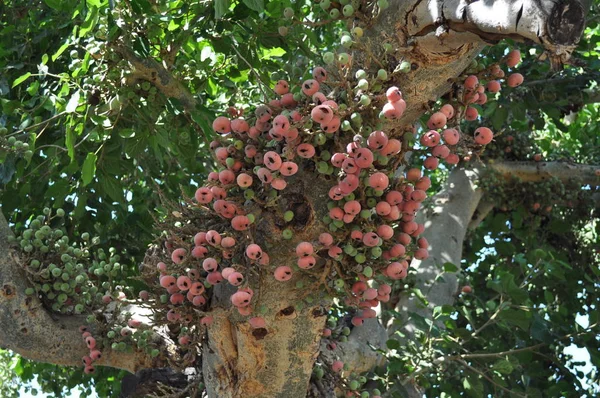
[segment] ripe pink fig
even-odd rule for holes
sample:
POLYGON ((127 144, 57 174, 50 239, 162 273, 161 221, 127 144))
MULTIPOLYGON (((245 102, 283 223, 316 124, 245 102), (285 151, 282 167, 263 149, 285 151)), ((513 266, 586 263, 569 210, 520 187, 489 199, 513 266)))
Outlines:
POLYGON ((195 306, 201 306, 205 304, 206 304, 206 298, 201 295, 197 295, 193 297, 192 304, 195 306))
POLYGON ((302 92, 306 95, 310 97, 318 91, 320 86, 318 81, 313 79, 309 79, 302 83, 302 92))
POLYGON ((244 278, 242 274, 238 272, 234 272, 230 274, 229 274, 227 278, 228 282, 232 285, 235 286, 239 286, 243 282, 244 278))
POLYGON ((359 172, 359 167, 357 166, 354 158, 346 158, 343 163, 342 165, 342 169, 345 173, 350 174, 354 174, 358 172, 359 172))
POLYGON ((218 267, 218 263, 216 259, 214 258, 210 257, 205 259, 204 260, 202 264, 203 269, 207 272, 214 272, 218 267))
POLYGON ((172 309, 167 312, 167 320, 170 322, 175 322, 181 318, 181 317, 182 316, 173 309, 172 309))
POLYGON ((259 259, 262 255, 263 254, 262 250, 259 245, 255 244, 251 244, 247 246, 246 250, 246 254, 250 259, 255 260, 259 259))
POLYGON ((90 351, 90 355, 89 355, 93 362, 101 358, 102 356, 101 352, 99 350, 95 349, 94 349, 90 351))
POLYGON ((508 67, 512 68, 516 66, 521 60, 521 54, 519 50, 512 50, 506 57, 506 63, 508 67))
MULTIPOLYGON (((394 103, 388 102, 383 106, 382 111, 383 115, 388 119, 399 119, 403 115, 403 111, 402 106, 395 106, 398 102, 394 103)), ((402 101, 404 100, 399 100, 402 101)))
POLYGON ((279 80, 275 85, 274 90, 276 94, 281 95, 285 94, 289 92, 289 85, 287 81, 283 80, 279 80))
POLYGON ((207 187, 202 187, 197 189, 195 194, 195 198, 198 203, 205 204, 210 203, 213 199, 213 195, 209 188, 207 187))
POLYGON ((90 350, 95 348, 96 346, 96 340, 91 336, 87 336, 85 339, 86 344, 87 346, 90 350))
POLYGON ((291 161, 285 161, 284 163, 283 161, 279 170, 280 174, 284 176, 291 176, 297 173, 298 169, 298 165, 295 162, 291 161))
POLYGON ((209 273, 206 278, 206 281, 212 285, 215 285, 221 283, 224 279, 221 273, 217 271, 215 271, 209 273))
POLYGON ((427 123, 428 128, 433 129, 439 129, 443 128, 446 124, 447 122, 447 118, 445 114, 441 112, 434 112, 430 117, 427 123))
POLYGON ((351 320, 352 325, 353 325, 356 327, 362 326, 364 323, 364 318, 356 316, 354 316, 351 320))
POLYGON ((468 90, 475 90, 477 86, 479 83, 477 76, 473 75, 471 75, 467 77, 464 83, 464 87, 468 90))
POLYGON ((320 83, 324 82, 327 78, 327 72, 324 68, 319 66, 320 67, 315 67, 312 74, 315 80, 316 80, 320 83))
POLYGON ((370 247, 374 247, 378 245, 379 243, 379 236, 374 232, 369 232, 363 235, 363 242, 366 246, 370 247))
POLYGON ((404 279, 407 275, 407 271, 400 262, 392 262, 387 266, 386 271, 386 275, 390 278, 396 280, 400 279, 404 279))
POLYGON ((328 256, 335 259, 336 258, 342 254, 343 250, 338 246, 333 246, 328 249, 328 256))
POLYGON ((288 118, 284 115, 279 115, 274 118, 273 123, 273 131, 278 135, 282 135, 289 130, 290 126, 290 123, 288 118))
POLYGON ((436 145, 438 146, 434 147, 431 153, 434 156, 441 159, 445 159, 450 153, 450 152, 449 148, 445 145, 436 145))
POLYGON ((387 175, 381 172, 376 172, 369 177, 369 186, 376 190, 384 190, 388 187, 389 183, 389 179, 387 175))
POLYGON ((372 165, 374 157, 372 152, 370 149, 366 148, 361 148, 357 150, 356 155, 354 159, 357 166, 364 169, 364 168, 368 168, 372 165))
MULTIPOLYGON (((323 103, 327 101, 327 99, 325 95, 321 92, 316 92, 312 97, 313 102, 318 106, 323 104, 323 103)), ((313 119, 319 123, 321 123, 321 121, 317 120, 313 119)))
POLYGON ((220 134, 228 134, 231 130, 231 125, 230 121, 227 117, 221 116, 216 118, 213 122, 212 126, 215 131, 216 132, 220 134))
POLYGON ((234 230, 239 231, 244 231, 248 229, 250 224, 250 221, 248 217, 240 215, 241 216, 235 216, 231 221, 231 225, 234 230))
POLYGON ((247 307, 250 303, 252 297, 248 292, 242 291, 238 291, 231 296, 231 301, 234 306, 239 307, 247 307))
POLYGON ((250 127, 247 121, 241 118, 238 118, 231 121, 231 129, 234 133, 239 134, 247 133, 250 127))
POLYGON ((393 190, 388 192, 385 197, 386 202, 388 202, 391 206, 396 205, 397 205, 403 201, 403 194, 398 191, 393 190))
POLYGON ((282 178, 276 178, 272 180, 271 185, 273 189, 280 191, 286 188, 287 186, 287 182, 282 178))
POLYGON ((377 226, 377 235, 380 237, 384 240, 388 240, 392 238, 394 233, 394 231, 392 227, 388 225, 384 224, 377 226))
POLYGON ((382 131, 373 131, 369 136, 367 141, 367 145, 373 150, 380 150, 384 148, 387 144, 389 140, 388 136, 382 131))
POLYGON ((320 124, 326 124, 332 121, 334 114, 333 110, 329 106, 325 105, 318 105, 312 109, 311 114, 311 119, 320 124))
POLYGON ((489 81, 486 86, 487 90, 491 93, 496 93, 500 91, 501 90, 501 86, 499 82, 495 80, 491 80, 493 81, 489 81))
POLYGON ((174 276, 168 275, 163 275, 165 276, 161 276, 159 282, 162 287, 167 288, 171 286, 175 286, 176 284, 176 279, 174 276))
POLYGON ((282 96, 280 100, 280 105, 285 108, 293 108, 297 106, 297 102, 296 102, 292 93, 287 93, 283 95, 282 96))
POLYGON ((334 116, 330 122, 320 124, 321 129, 326 133, 328 134, 332 134, 336 132, 337 132, 341 125, 341 120, 338 116, 334 116))
POLYGON ((203 294, 205 290, 203 283, 199 282, 193 282, 190 287, 189 291, 192 295, 197 296, 203 294))
POLYGON ((192 250, 191 255, 192 253, 192 257, 197 258, 204 258, 207 253, 208 253, 208 249, 204 246, 195 246, 192 250))
POLYGON ((260 168, 256 173, 260 181, 265 184, 269 184, 273 181, 273 177, 270 171, 266 168, 260 168))
POLYGON ((222 240, 221 236, 217 231, 213 230, 209 230, 206 235, 206 239, 208 244, 214 247, 215 246, 219 246, 222 240))
POLYGON ((243 188, 247 188, 251 186, 253 181, 252 177, 248 174, 244 173, 240 173, 237 177, 236 180, 239 187, 243 188))
POLYGON ((420 248, 415 251, 414 256, 415 259, 422 260, 427 259, 429 256, 429 254, 427 250, 423 248, 420 248))
POLYGON ((422 135, 420 141, 421 144, 427 147, 434 147, 440 143, 440 139, 441 139, 440 135, 437 131, 433 130, 430 130, 422 135))
POLYGON ((477 109, 472 107, 467 107, 466 111, 465 112, 465 120, 470 121, 476 120, 478 117, 479 116, 478 113, 477 109))
POLYGON ((519 73, 514 73, 509 76, 507 80, 507 83, 509 87, 515 87, 519 86, 523 83, 524 79, 523 75, 519 73))
POLYGON ((403 256, 406 252, 405 246, 399 243, 392 246, 389 251, 390 257, 393 258, 403 256))
POLYGON ((325 233, 321 233, 319 237, 319 244, 320 242, 323 246, 328 247, 332 245, 333 243, 333 238, 331 234, 324 232, 325 233))
POLYGON ((304 269, 309 269, 315 266, 316 264, 316 259, 312 256, 305 256, 307 257, 302 257, 298 259, 297 264, 299 268, 304 269))
POLYGON ((203 317, 200 321, 201 324, 204 325, 208 326, 212 324, 214 319, 212 316, 205 316, 207 317, 203 317))
POLYGON ((343 218, 345 214, 343 210, 342 209, 338 207, 333 207, 335 208, 330 209, 329 214, 330 217, 335 220, 341 221, 343 218))
POLYGON ((312 244, 308 242, 301 242, 297 245, 296 250, 296 255, 299 257, 304 257, 312 255, 314 252, 314 248, 312 244))
POLYGON ((177 277, 177 287, 182 291, 186 291, 190 288, 192 283, 189 277, 184 275, 177 277))
POLYGON ((287 281, 291 279, 293 275, 292 270, 290 267, 286 266, 280 266, 275 269, 274 274, 275 279, 281 282, 283 282, 287 281))
POLYGON ((171 295, 169 299, 172 305, 182 304, 184 301, 185 296, 183 294, 179 293, 175 293, 171 295))
POLYGON ((402 99, 403 99, 403 97, 401 92, 398 87, 395 86, 389 87, 386 92, 386 96, 389 102, 396 102, 402 99))
POLYGON ((445 142, 449 145, 455 145, 459 142, 460 136, 459 132, 455 129, 454 128, 450 128, 443 131, 442 135, 445 142))
POLYGON ((492 140, 493 138, 493 133, 489 128, 485 127, 480 127, 475 130, 474 135, 475 142, 480 145, 485 145, 489 144, 492 140))
POLYGON ((84 368, 84 373, 87 374, 94 374, 95 372, 95 367, 91 365, 86 365, 84 368))
POLYGON ((236 240, 232 237, 224 237, 226 238, 222 238, 221 245, 222 248, 231 248, 235 246, 236 242, 236 240))
POLYGON ((171 257, 172 261, 176 264, 181 264, 184 260, 187 254, 186 250, 182 248, 177 248, 179 249, 176 249, 172 252, 171 257))
POLYGON ((315 149, 313 145, 308 143, 302 143, 304 144, 300 144, 297 148, 297 152, 300 157, 308 159, 313 157, 315 154, 315 149))
POLYGON ((344 366, 344 363, 341 361, 337 360, 332 363, 332 370, 334 373, 338 373, 342 371, 344 366))
POLYGON ((378 202, 375 208, 376 213, 380 216, 384 216, 388 215, 391 211, 391 206, 388 202, 384 201, 379 201, 381 202, 378 202))
POLYGON ((355 215, 359 214, 361 210, 361 206, 359 201, 355 200, 347 202, 344 205, 344 209, 343 209, 346 214, 355 215))
POLYGON ((445 115, 447 119, 452 119, 455 113, 454 108, 451 104, 445 104, 440 108, 440 112, 444 114, 445 115))
POLYGON ((451 153, 445 160, 447 164, 455 165, 459 163, 460 159, 458 155, 456 154, 451 153))

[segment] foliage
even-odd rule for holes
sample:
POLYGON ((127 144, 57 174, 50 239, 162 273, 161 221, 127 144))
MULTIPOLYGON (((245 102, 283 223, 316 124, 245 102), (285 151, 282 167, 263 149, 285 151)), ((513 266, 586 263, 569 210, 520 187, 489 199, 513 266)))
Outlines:
MULTIPOLYGON (((133 279, 140 274, 137 268, 154 238, 156 219, 164 220, 171 210, 163 203, 191 196, 216 166, 208 145, 215 137, 210 123, 226 109, 250 112, 247 104, 265 102, 276 97, 270 88, 280 79, 295 81, 310 78, 309 68, 322 63, 321 54, 336 49, 345 24, 311 2, 245 0, 241 1, 146 1, 114 2, 107 0, 29 1, 9 0, 0 4, 0 106, 0 203, 16 230, 23 232, 35 221, 35 215, 65 210, 70 216, 54 227, 81 243, 85 233, 94 237, 94 245, 120 254, 118 282, 134 295, 146 286, 133 279), (154 59, 192 94, 193 101, 165 96, 125 55, 128 48, 140 59, 154 59), (284 9, 292 6, 297 18, 284 17, 284 9)), ((581 375, 573 376, 562 349, 572 343, 587 348, 596 371, 584 376, 597 386, 599 362, 597 333, 599 223, 592 190, 551 181, 544 184, 501 181, 492 175, 483 180, 481 187, 497 201, 497 207, 467 239, 460 277, 474 289, 472 294, 461 293, 455 305, 434 308, 432 321, 423 317, 416 339, 402 346, 400 335, 388 341, 388 366, 371 375, 381 389, 397 387, 399 381, 415 377, 427 390, 427 396, 485 395, 511 396, 505 389, 530 396, 582 395, 581 375), (587 315, 590 327, 584 329, 575 322, 576 314, 587 315), (480 352, 488 356, 467 357, 480 352)), ((530 160, 538 153, 542 159, 600 164, 599 111, 597 103, 600 30, 595 13, 575 55, 582 63, 556 73, 538 59, 541 51, 509 42, 485 49, 472 70, 489 66, 517 45, 525 56, 519 70, 527 79, 522 87, 507 89, 480 109, 483 124, 494 126, 497 139, 474 157, 483 160, 530 160)), ((42 390, 59 395, 63 389, 78 385, 87 393, 92 383, 101 396, 115 395, 123 372, 104 368, 91 379, 78 369, 35 363, 0 351, 0 363, 12 363, 0 369, 0 396, 14 396, 13 380, 29 381, 37 374, 42 390)), ((331 313, 333 334, 344 336, 344 309, 331 313)), ((432 188, 437 191, 448 175, 444 166, 432 174, 432 188)), ((444 272, 457 272, 458 266, 445 263, 444 272)), ((104 294, 94 292, 88 305, 104 294)), ((422 133, 427 121, 425 117, 417 132, 422 133)), ((403 289, 411 287, 410 275, 403 289)))

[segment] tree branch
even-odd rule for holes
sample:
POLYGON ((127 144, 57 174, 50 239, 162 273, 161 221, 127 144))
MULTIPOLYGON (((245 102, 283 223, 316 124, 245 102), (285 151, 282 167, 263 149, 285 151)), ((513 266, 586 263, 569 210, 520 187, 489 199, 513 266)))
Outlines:
MULTIPOLYGON (((30 286, 24 272, 16 261, 8 240, 12 233, 4 216, 0 211, 0 346, 11 350, 29 359, 37 361, 69 366, 82 366, 82 357, 89 354, 89 350, 82 339, 78 327, 85 323, 85 316, 68 316, 52 314, 45 310, 37 297, 26 295, 25 290, 30 286)), ((102 357, 95 364, 123 369, 133 372, 144 367, 153 367, 153 360, 143 352, 118 352, 106 348, 102 350, 102 357)))
POLYGON ((170 98, 175 98, 181 102, 186 111, 192 111, 196 106, 197 100, 183 84, 173 77, 171 73, 162 65, 152 58, 141 58, 130 49, 124 45, 114 43, 113 47, 115 51, 132 65, 135 77, 146 80, 154 84, 161 93, 170 98))
POLYGON ((493 170, 507 177, 516 177, 526 182, 537 182, 546 180, 553 177, 557 178, 563 182, 571 182, 578 179, 582 184, 596 186, 600 185, 600 166, 575 164, 566 162, 502 162, 489 163, 489 167, 493 170))

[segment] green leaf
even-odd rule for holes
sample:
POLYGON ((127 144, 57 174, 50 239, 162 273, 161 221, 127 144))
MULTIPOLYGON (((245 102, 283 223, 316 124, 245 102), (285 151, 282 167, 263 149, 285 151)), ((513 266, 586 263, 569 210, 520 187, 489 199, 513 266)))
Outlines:
POLYGON ((122 186, 116 178, 108 174, 102 174, 100 178, 99 177, 100 184, 105 193, 114 201, 119 203, 123 202, 123 190, 122 186))
POLYGON ((61 4, 61 0, 44 0, 45 3, 51 8, 55 10, 62 10, 61 4))
POLYGON ((507 107, 500 105, 496 110, 492 116, 491 119, 492 125, 495 131, 497 131, 501 130, 503 126, 507 121, 509 113, 509 111, 507 107))
POLYGON ((522 310, 514 309, 507 309, 499 312, 499 318, 509 323, 517 326, 523 330, 528 332, 530 323, 531 313, 522 310))
POLYGON ((93 153, 89 152, 86 157, 82 167, 82 176, 83 186, 87 186, 93 179, 96 169, 96 164, 97 156, 93 153))
POLYGON ((99 15, 98 8, 94 6, 90 9, 90 10, 84 22, 81 26, 81 28, 79 32, 79 36, 80 38, 85 36, 86 35, 94 28, 98 21, 99 15))
POLYGON ((24 82, 26 80, 32 75, 30 74, 32 73, 28 72, 15 79, 12 86, 13 88, 24 82))
POLYGON ((509 374, 514 370, 514 368, 511 362, 505 359, 501 359, 496 362, 492 365, 492 369, 502 374, 508 375, 509 374))
POLYGON ((400 347, 400 343, 398 340, 392 339, 388 339, 390 340, 387 340, 386 344, 389 350, 398 350, 400 347))
POLYGON ((66 42, 53 54, 51 58, 53 62, 70 46, 70 42, 66 42))
POLYGON ((482 382, 477 376, 469 375, 463 379, 463 386, 466 393, 471 397, 480 398, 484 396, 484 387, 482 382))
POLYGON ((214 9, 215 7, 215 19, 221 19, 224 14, 229 10, 230 0, 215 0, 214 9))
POLYGON ((264 0, 243 0, 243 3, 249 8, 255 11, 260 12, 264 11, 264 0))
POLYGON ((459 269, 457 266, 452 263, 449 262, 445 262, 443 266, 444 272, 453 273, 457 272, 459 269))

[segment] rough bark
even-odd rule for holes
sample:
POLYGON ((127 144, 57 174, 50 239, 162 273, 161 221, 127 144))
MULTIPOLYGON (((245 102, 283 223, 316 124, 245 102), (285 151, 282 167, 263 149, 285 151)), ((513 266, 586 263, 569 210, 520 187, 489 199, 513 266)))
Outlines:
MULTIPOLYGON (((8 242, 8 238, 12 233, 2 213, 0 211, 0 346, 11 350, 29 359, 61 365, 82 366, 81 358, 89 353, 78 329, 80 325, 85 324, 85 316, 67 316, 52 314, 45 309, 37 297, 25 295, 25 290, 30 286, 24 272, 8 242)), ((95 364, 124 369, 134 373, 138 369, 155 366, 149 356, 142 352, 126 353, 103 349, 103 356, 95 364)))
POLYGON ((323 229, 321 219, 327 212, 327 193, 334 180, 320 180, 316 184, 311 171, 301 170, 289 183, 278 202, 277 208, 253 209, 258 214, 256 226, 251 229, 252 241, 260 244, 271 259, 269 266, 256 269, 257 274, 253 276, 250 285, 255 293, 252 303, 255 315, 261 315, 266 321, 266 328, 252 329, 246 317, 241 317, 230 305, 230 292, 217 289, 213 295, 212 314, 215 320, 208 328, 207 338, 203 346, 203 371, 209 397, 268 397, 305 398, 313 365, 318 355, 320 341, 331 300, 323 296, 323 287, 320 283, 331 270, 326 254, 320 257, 310 277, 307 272, 299 272, 289 281, 284 283, 276 281, 273 276, 273 270, 279 265, 288 265, 297 261, 295 247, 300 241, 312 241, 323 229), (294 221, 289 224, 281 223, 282 215, 286 210, 294 210, 294 221), (290 240, 281 239, 281 232, 285 227, 294 229, 294 238, 290 240), (314 300, 306 300, 310 294, 314 294, 314 300), (303 284, 302 288, 295 287, 300 280, 303 284))
POLYGON ((399 312, 406 315, 407 321, 402 328, 411 334, 414 330, 414 326, 410 321, 410 312, 415 312, 423 316, 428 316, 428 312, 434 307, 453 303, 458 287, 457 279, 455 274, 449 273, 444 275, 444 281, 436 280, 437 276, 441 273, 443 264, 449 262, 460 268, 463 242, 469 224, 483 194, 476 186, 480 171, 479 169, 470 169, 456 168, 451 172, 443 190, 432 197, 432 207, 425 210, 423 214, 425 229, 424 235, 429 243, 429 258, 423 261, 415 260, 410 265, 417 270, 416 286, 425 294, 429 303, 428 308, 424 308, 420 301, 414 297, 403 297, 396 307, 399 312))
POLYGON ((600 185, 600 166, 576 164, 568 162, 529 162, 525 161, 521 162, 509 162, 503 161, 490 163, 488 167, 508 178, 518 178, 525 182, 537 182, 546 180, 552 178, 556 178, 564 182, 578 181, 582 184, 588 184, 592 186, 596 186, 600 185))

